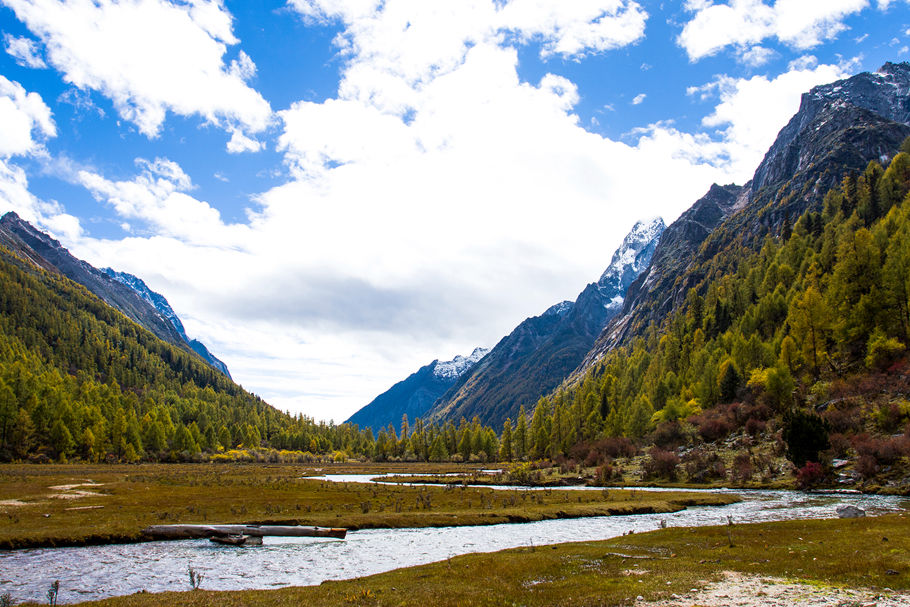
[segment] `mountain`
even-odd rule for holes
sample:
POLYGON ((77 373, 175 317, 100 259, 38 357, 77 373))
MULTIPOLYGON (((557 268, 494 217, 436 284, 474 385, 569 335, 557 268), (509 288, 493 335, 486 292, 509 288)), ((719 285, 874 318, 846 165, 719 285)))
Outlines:
POLYGON ((226 365, 212 354, 204 344, 195 339, 190 339, 185 332, 182 322, 165 297, 149 288, 140 278, 128 273, 116 271, 110 268, 103 268, 102 272, 131 289, 145 301, 152 306, 166 319, 171 323, 182 339, 186 343, 210 365, 230 378, 230 374, 226 365))
POLYGON ((626 444, 629 453, 644 451, 640 478, 744 484, 794 478, 800 487, 831 486, 906 492, 910 469, 910 410, 906 406, 910 365, 910 64, 885 64, 878 73, 867 73, 810 90, 745 186, 716 186, 666 229, 646 271, 629 287, 621 313, 609 322, 579 370, 535 408, 520 456, 531 458, 569 459, 615 471, 626 463, 612 461, 626 444))
POLYGON ((522 404, 531 409, 539 398, 552 390, 578 366, 605 325, 621 308, 626 289, 648 265, 665 228, 663 220, 657 218, 636 223, 614 254, 610 264, 597 282, 589 284, 579 295, 575 302, 565 301, 551 307, 541 315, 527 319, 494 347, 490 353, 454 384, 430 411, 430 417, 436 421, 467 419, 479 416, 482 422, 499 428, 507 417, 515 420, 522 404))
POLYGON ((666 230, 648 268, 631 287, 622 309, 603 331, 574 376, 578 376, 610 350, 627 343, 683 304, 690 288, 698 287, 703 290, 710 277, 706 274, 707 262, 719 253, 741 246, 758 247, 766 235, 779 233, 808 210, 820 211, 826 191, 840 185, 845 176, 862 174, 870 160, 885 161, 893 157, 910 131, 910 63, 886 63, 878 72, 859 74, 847 79, 816 87, 802 96, 799 110, 782 130, 756 170, 751 180, 743 186, 712 186, 708 192, 666 230))
POLYGON ((349 418, 346 423, 356 424, 363 428, 369 427, 376 433, 391 424, 397 429, 404 414, 412 421, 418 418, 423 418, 436 401, 465 373, 490 351, 484 348, 476 348, 469 357, 459 355, 450 361, 442 362, 435 360, 391 387, 349 418))
POLYGON ((202 354, 199 350, 208 352, 202 344, 198 344, 199 351, 187 337, 180 321, 162 296, 149 290, 138 278, 130 276, 132 280, 122 280, 96 268, 90 264, 73 256, 59 242, 22 219, 13 211, 0 218, 0 243, 18 256, 45 270, 56 272, 83 286, 102 300, 164 341, 184 349, 196 352, 212 366, 229 377, 226 366, 210 354, 202 354), (157 300, 163 302, 162 310, 157 307, 157 300), (141 289, 135 288, 136 284, 141 284, 141 289))

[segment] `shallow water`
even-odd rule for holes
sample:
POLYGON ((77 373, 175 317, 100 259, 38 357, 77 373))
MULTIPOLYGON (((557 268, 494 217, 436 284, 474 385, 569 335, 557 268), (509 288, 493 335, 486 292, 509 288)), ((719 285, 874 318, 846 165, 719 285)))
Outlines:
POLYGON ((46 592, 53 580, 60 580, 60 604, 139 592, 181 591, 190 589, 188 567, 203 574, 202 588, 214 590, 260 589, 286 586, 313 585, 328 579, 347 579, 435 561, 466 553, 495 551, 515 547, 612 538, 632 530, 640 532, 659 528, 662 520, 669 526, 701 526, 726 523, 729 516, 736 523, 812 518, 836 517, 835 507, 851 503, 874 515, 899 510, 907 505, 905 498, 849 494, 845 495, 810 494, 786 491, 727 491, 744 496, 742 502, 722 507, 698 507, 671 514, 639 515, 554 520, 520 524, 414 529, 380 529, 349 532, 346 541, 317 538, 265 538, 263 546, 242 548, 216 545, 206 540, 197 540, 0 552, 0 593, 10 593, 16 602, 27 600, 46 602, 46 592))

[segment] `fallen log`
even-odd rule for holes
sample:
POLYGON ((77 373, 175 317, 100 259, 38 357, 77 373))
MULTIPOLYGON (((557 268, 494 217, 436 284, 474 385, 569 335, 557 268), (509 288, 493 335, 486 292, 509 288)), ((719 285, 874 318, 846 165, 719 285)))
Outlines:
POLYGON ((254 536, 242 535, 238 536, 234 535, 222 536, 210 536, 209 541, 225 545, 240 546, 260 546, 263 544, 263 540, 261 536, 254 536))
POLYGON ((142 533, 149 538, 159 540, 208 538, 218 536, 244 535, 249 536, 318 537, 330 537, 344 540, 348 529, 340 528, 328 528, 297 526, 265 525, 213 525, 175 524, 173 525, 153 525, 143 529, 142 533))

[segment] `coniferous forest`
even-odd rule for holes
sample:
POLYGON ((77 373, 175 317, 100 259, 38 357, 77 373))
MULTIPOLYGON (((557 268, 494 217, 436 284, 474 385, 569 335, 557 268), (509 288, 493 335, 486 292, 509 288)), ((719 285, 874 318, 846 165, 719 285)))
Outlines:
MULTIPOLYGON (((673 477, 681 446, 715 443, 737 434, 778 443, 809 481, 821 479, 834 459, 853 458, 859 475, 871 479, 910 452, 910 441, 903 433, 910 419, 910 402, 903 400, 910 310, 910 144, 885 167, 873 160, 862 174, 845 176, 840 186, 826 193, 822 209, 811 209, 750 244, 719 229, 703 246, 718 249, 696 269, 702 279, 668 318, 647 327, 629 343, 611 351, 588 370, 495 431, 477 419, 441 425, 416 419, 374 433, 346 424, 336 425, 280 412, 185 351, 165 343, 62 276, 35 267, 5 250, 0 255, 0 451, 4 460, 162 461, 240 460, 311 461, 316 458, 424 461, 566 460, 604 467, 616 456, 650 448, 651 465, 673 477)), ((713 473, 703 465, 695 468, 697 480, 713 473)))
POLYGON ((686 444, 713 443, 738 432, 770 440, 779 439, 789 458, 809 476, 824 474, 819 462, 857 456, 857 471, 868 479, 910 453, 910 402, 905 401, 910 292, 910 147, 907 142, 886 168, 873 160, 862 174, 844 176, 841 186, 826 193, 822 210, 811 210, 764 237, 756 251, 734 238, 698 270, 705 278, 689 291, 683 305, 657 326, 651 325, 629 345, 611 351, 576 382, 537 403, 526 448, 529 457, 573 457, 590 462, 603 462, 608 439, 623 437, 655 444, 652 460, 676 457, 664 451, 686 444))

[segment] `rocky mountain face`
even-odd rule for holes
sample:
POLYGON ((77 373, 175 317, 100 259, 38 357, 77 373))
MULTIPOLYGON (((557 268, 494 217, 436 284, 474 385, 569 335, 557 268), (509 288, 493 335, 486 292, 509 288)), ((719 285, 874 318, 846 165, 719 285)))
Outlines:
MULTIPOLYGON (((206 362, 229 377, 226 366, 212 355, 202 355, 187 337, 179 319, 162 296, 149 290, 141 280, 130 275, 130 281, 118 279, 73 256, 59 242, 20 218, 16 213, 10 212, 0 218, 0 244, 8 248, 17 255, 43 269, 61 274, 81 285, 108 304, 164 341, 176 346, 199 353, 206 362), (163 301, 162 309, 170 312, 162 312, 154 302, 163 301), (133 284, 140 284, 144 291, 135 288, 133 284)), ((207 353, 205 346, 196 342, 207 353)))
POLYGON ((860 74, 847 79, 816 87, 802 96, 800 109, 780 133, 746 186, 712 186, 709 192, 667 229, 647 269, 630 289, 621 312, 606 326, 577 372, 583 371, 609 350, 630 340, 653 322, 658 322, 683 303, 689 288, 701 289, 709 279, 699 268, 719 251, 734 246, 758 247, 766 235, 780 233, 784 226, 808 209, 820 210, 824 194, 849 174, 863 171, 870 159, 888 160, 896 154, 903 140, 910 135, 910 63, 886 63, 878 72, 860 74))
POLYGON ((417 418, 423 418, 436 401, 465 373, 490 351, 484 348, 476 348, 469 357, 458 355, 452 360, 443 362, 435 360, 394 385, 348 419, 347 423, 357 424, 362 428, 370 427, 375 433, 391 424, 397 429, 404 414, 412 421, 417 418))
POLYGON ((230 373, 225 363, 213 355, 202 342, 188 337, 186 333, 182 322, 165 297, 149 288, 141 279, 131 274, 114 270, 110 268, 105 268, 101 270, 108 276, 131 289, 145 301, 159 312, 174 328, 185 343, 211 366, 230 378, 230 373))
POLYGON ((528 318, 505 337, 469 372, 464 374, 433 407, 429 417, 438 421, 468 419, 479 416, 483 423, 499 427, 507 417, 515 420, 522 404, 530 410, 539 398, 554 389, 579 365, 608 321, 620 311, 626 289, 648 265, 665 228, 662 218, 637 223, 614 254, 610 265, 597 282, 589 284, 579 295, 575 302, 564 301, 553 306, 539 316, 528 318))

